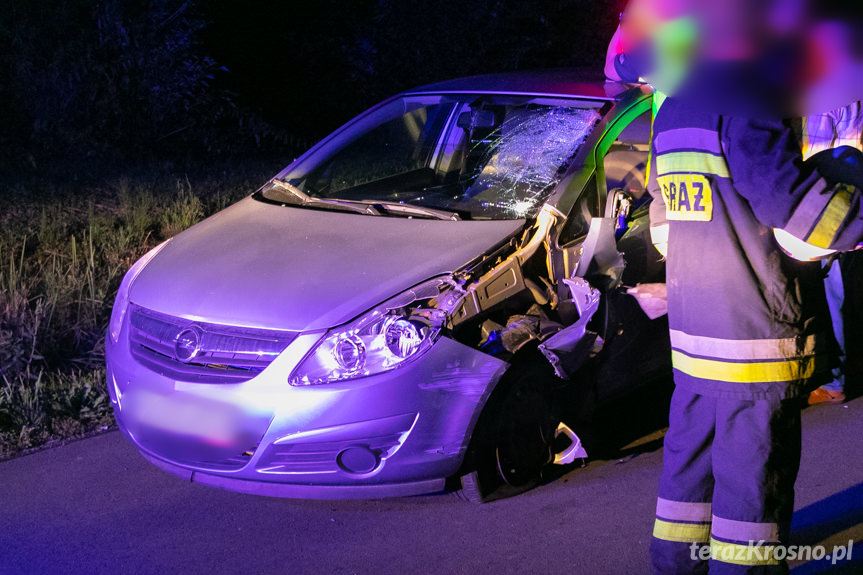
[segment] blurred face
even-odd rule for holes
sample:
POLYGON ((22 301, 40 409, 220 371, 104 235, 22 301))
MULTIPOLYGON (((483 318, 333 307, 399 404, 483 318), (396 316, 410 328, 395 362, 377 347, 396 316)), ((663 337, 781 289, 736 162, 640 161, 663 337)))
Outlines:
POLYGON ((790 35, 799 34, 807 29, 812 18, 812 13, 808 0, 773 0, 765 7, 765 22, 768 29, 779 35, 790 35))
POLYGON ((671 95, 687 93, 701 106, 720 105, 723 113, 767 112, 777 116, 805 115, 811 110, 814 86, 824 95, 832 89, 825 83, 842 80, 842 85, 833 85, 833 92, 844 98, 859 94, 849 102, 863 97, 863 86, 855 89, 854 84, 863 84, 859 58, 854 59, 854 44, 863 33, 863 28, 855 35, 853 26, 841 20, 826 21, 819 17, 811 0, 633 0, 627 9, 622 29, 633 43, 644 42, 650 45, 652 68, 646 75, 657 88, 671 95), (716 77, 714 71, 721 71, 723 80, 711 86, 704 86, 708 79, 716 77))

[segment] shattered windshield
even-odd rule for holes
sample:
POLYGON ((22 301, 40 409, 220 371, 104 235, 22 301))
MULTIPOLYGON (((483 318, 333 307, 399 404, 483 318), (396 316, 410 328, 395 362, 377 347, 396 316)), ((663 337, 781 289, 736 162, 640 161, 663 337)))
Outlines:
MULTIPOLYGON (((312 199, 375 205, 380 213, 423 217, 423 211, 408 209, 413 206, 438 210, 465 219, 519 219, 535 215, 558 182, 599 117, 599 103, 557 98, 503 95, 439 95, 406 97, 392 102, 367 114, 330 139, 314 153, 279 178, 312 199), (390 209, 397 204, 403 209, 390 209)), ((286 195, 274 185, 263 190, 263 197, 281 201, 286 195)))

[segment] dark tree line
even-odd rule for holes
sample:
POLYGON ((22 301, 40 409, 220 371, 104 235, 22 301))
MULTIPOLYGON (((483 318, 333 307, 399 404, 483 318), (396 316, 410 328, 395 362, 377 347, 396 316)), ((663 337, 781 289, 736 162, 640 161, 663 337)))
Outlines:
POLYGON ((221 129, 237 126, 242 119, 227 91, 217 88, 216 75, 226 71, 201 48, 200 36, 206 24, 202 14, 191 0, 151 0, 143 3, 120 0, 6 0, 0 15, 0 108, 6 122, 2 136, 3 160, 13 167, 45 168, 53 165, 90 160, 94 163, 150 157, 159 152, 170 154, 187 149, 190 143, 200 152, 217 151, 226 143, 221 129))
POLYGON ((229 68, 235 81, 242 84, 244 95, 262 109, 268 121, 288 126, 309 136, 319 136, 372 104, 402 89, 460 76, 521 69, 578 66, 601 67, 607 45, 626 0, 415 0, 330 0, 300 1, 264 0, 241 6, 233 0, 211 0, 207 6, 213 22, 205 35, 215 57, 229 68))
POLYGON ((410 0, 316 0, 312 1, 158 0, 2 0, 0 14, 0 161, 14 169, 36 169, 65 162, 111 162, 193 155, 215 157, 271 151, 300 146, 319 137, 364 108, 400 89, 457 76, 518 69, 592 65, 598 68, 623 1, 553 0, 410 0))

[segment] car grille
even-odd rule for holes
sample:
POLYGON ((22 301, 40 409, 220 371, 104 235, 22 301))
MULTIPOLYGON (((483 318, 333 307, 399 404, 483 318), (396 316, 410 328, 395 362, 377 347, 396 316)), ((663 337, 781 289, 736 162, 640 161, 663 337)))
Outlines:
POLYGON ((133 305, 130 308, 130 346, 132 356, 141 364, 155 372, 179 381, 198 383, 237 383, 249 380, 265 369, 296 337, 298 333, 227 326, 189 320, 163 314, 133 305), (191 332, 195 332, 196 344, 193 349, 180 349, 187 357, 178 357, 178 338, 191 332))

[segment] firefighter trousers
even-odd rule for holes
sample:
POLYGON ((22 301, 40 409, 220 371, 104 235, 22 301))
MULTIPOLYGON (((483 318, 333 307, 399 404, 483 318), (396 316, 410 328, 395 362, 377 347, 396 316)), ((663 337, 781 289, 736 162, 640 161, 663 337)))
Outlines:
POLYGON ((672 398, 669 429, 664 441, 664 455, 651 551, 653 566, 656 573, 754 573, 788 573, 787 564, 775 559, 772 552, 776 545, 787 545, 794 502, 794 485, 799 467, 801 444, 800 414, 802 405, 800 399, 732 399, 707 396, 677 387, 672 398))

